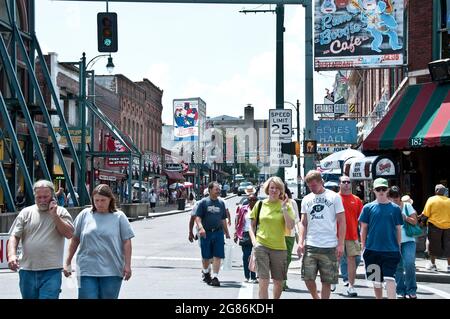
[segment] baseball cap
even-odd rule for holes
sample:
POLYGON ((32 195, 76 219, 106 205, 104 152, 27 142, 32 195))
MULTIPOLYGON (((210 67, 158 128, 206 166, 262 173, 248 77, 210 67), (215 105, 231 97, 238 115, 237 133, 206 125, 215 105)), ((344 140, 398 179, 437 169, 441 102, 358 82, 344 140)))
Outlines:
POLYGON ((442 184, 437 184, 435 187, 435 193, 439 195, 444 195, 446 191, 446 187, 442 184))
POLYGON ((388 181, 386 179, 382 178, 378 178, 374 180, 373 187, 375 189, 379 187, 388 187, 386 188, 390 187, 388 185, 388 181))

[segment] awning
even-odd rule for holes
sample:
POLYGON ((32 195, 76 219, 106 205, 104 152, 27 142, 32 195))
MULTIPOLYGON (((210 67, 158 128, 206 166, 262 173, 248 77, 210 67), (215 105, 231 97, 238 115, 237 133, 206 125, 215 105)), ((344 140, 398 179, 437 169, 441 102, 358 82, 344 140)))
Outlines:
POLYGON ((184 181, 185 179, 183 175, 179 172, 163 170, 163 174, 167 176, 169 179, 177 181, 184 181))
POLYGON ((362 150, 395 149, 404 149, 418 147, 427 147, 443 145, 450 145, 450 83, 443 84, 439 85, 435 83, 426 83, 428 84, 415 85, 409 86, 403 95, 399 98, 393 101, 389 111, 375 128, 362 143, 362 150))

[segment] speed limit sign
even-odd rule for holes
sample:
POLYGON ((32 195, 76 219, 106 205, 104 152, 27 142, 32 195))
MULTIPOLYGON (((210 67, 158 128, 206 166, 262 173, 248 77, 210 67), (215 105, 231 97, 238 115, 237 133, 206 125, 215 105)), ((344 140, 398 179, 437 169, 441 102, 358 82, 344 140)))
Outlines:
POLYGON ((281 147, 282 143, 287 143, 291 142, 292 136, 292 109, 270 109, 269 112, 270 138, 270 165, 273 167, 292 167, 292 158, 290 154, 285 154, 281 152, 281 147))

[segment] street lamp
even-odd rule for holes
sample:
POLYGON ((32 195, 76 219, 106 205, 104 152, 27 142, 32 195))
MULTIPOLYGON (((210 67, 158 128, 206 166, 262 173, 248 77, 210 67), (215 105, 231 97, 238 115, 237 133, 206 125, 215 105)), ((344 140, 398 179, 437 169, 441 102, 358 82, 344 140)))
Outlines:
POLYGON ((108 57, 108 61, 106 65, 106 70, 107 68, 108 73, 112 74, 113 71, 115 66, 113 62, 113 58, 112 58, 111 54, 100 54, 102 55, 98 55, 93 58, 86 64, 86 68, 84 69, 88 70, 90 68, 88 67, 93 67, 96 62, 102 57, 108 57), (92 62, 92 66, 91 64, 92 62))
MULTIPOLYGON (((299 144, 300 142, 300 104, 298 98, 297 101, 297 105, 294 105, 293 103, 286 101, 283 102, 289 104, 294 107, 297 113, 297 119, 296 117, 297 125, 297 140, 299 144)), ((301 176, 300 163, 300 156, 298 156, 297 159, 297 197, 299 197, 301 193, 301 186, 299 182, 299 177, 301 176)))

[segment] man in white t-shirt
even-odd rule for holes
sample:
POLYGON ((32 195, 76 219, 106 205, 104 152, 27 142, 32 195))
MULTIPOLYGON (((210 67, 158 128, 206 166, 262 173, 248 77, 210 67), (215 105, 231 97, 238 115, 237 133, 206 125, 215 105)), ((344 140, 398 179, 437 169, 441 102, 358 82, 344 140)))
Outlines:
POLYGON ((305 177, 305 181, 311 193, 303 198, 301 208, 301 220, 299 224, 299 234, 300 240, 297 253, 300 257, 303 254, 301 275, 310 293, 314 299, 329 299, 332 284, 337 284, 338 280, 338 273, 337 260, 343 255, 346 226, 344 209, 341 197, 336 193, 330 190, 324 188, 324 183, 320 172, 311 169, 305 177), (315 280, 319 270, 322 284, 321 295, 318 294, 315 280), (336 238, 337 228, 339 229, 338 238, 336 238))

